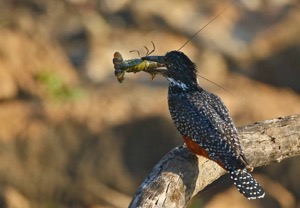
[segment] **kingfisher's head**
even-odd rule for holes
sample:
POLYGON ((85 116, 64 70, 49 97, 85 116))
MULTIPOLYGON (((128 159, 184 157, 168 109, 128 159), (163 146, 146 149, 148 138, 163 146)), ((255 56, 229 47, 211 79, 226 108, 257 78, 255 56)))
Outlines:
POLYGON ((186 91, 191 90, 198 89, 197 75, 197 71, 194 63, 183 53, 179 51, 172 51, 165 54, 167 55, 164 56, 147 56, 142 58, 143 60, 147 60, 157 62, 165 65, 167 70, 161 71, 160 74, 164 76, 169 82, 169 87, 176 89, 180 91, 186 91))

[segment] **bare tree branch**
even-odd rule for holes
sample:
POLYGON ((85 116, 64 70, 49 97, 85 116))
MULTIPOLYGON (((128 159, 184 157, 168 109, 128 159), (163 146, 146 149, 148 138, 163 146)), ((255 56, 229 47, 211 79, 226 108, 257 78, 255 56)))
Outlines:
MULTIPOLYGON (((203 157, 199 157, 190 152, 186 147, 177 147, 164 156, 157 165, 153 169, 148 176, 139 187, 129 207, 186 207, 191 198, 208 185, 225 173, 225 171, 215 163, 203 157)), ((300 114, 296 115, 258 122, 254 124, 239 128, 240 139, 247 158, 254 167, 261 166, 276 162, 280 162, 281 160, 295 156, 300 155, 300 114)))

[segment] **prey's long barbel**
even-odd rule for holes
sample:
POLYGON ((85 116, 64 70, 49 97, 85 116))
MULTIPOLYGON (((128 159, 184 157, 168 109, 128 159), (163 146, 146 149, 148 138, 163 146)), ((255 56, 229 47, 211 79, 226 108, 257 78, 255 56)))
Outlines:
POLYGON ((214 17, 202 27, 189 38, 178 50, 179 51, 185 46, 197 35, 212 22, 225 12, 234 2, 236 0, 232 0, 223 10, 214 17))
MULTIPOLYGON (((130 72, 136 73, 142 71, 144 71, 148 73, 152 76, 152 80, 158 73, 163 74, 166 69, 162 69, 162 67, 166 67, 165 66, 160 59, 160 61, 154 61, 147 60, 147 57, 155 50, 155 46, 153 42, 152 41, 153 47, 153 51, 149 52, 148 48, 144 46, 146 48, 147 52, 146 56, 144 57, 139 58, 135 59, 123 60, 122 56, 119 52, 115 52, 113 60, 113 62, 115 70, 115 75, 117 79, 120 83, 125 79, 125 73, 132 73, 130 72)), ((197 35, 212 22, 215 20, 221 15, 233 4, 235 0, 231 0, 225 8, 208 22, 190 37, 177 51, 179 51, 185 46, 197 35)), ((201 76, 200 77, 212 83, 228 92, 228 91, 219 85, 201 76)), ((163 58, 162 56, 158 56, 158 57, 163 58)))

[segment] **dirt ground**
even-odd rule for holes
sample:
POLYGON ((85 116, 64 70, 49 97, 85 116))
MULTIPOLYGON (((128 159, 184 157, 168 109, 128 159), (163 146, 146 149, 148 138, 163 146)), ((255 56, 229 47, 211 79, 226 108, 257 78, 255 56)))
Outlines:
MULTIPOLYGON (((163 155, 183 142, 172 123, 167 107, 167 82, 159 77, 152 81, 146 73, 126 74, 124 83, 119 84, 114 76, 112 60, 115 51, 119 51, 125 59, 137 58, 138 54, 128 52, 132 50, 139 50, 142 56, 146 52, 143 46, 152 47, 151 40, 156 44, 155 54, 162 55, 169 51, 177 49, 200 28, 224 9, 228 3, 219 1, 188 1, 180 0, 154 1, 62 0, 13 0, 0 2, 0 207, 8 208, 57 207, 84 207, 91 208, 114 207, 118 208, 127 207, 137 187, 163 155)), ((220 96, 228 108, 237 126, 288 115, 300 113, 300 26, 300 2, 295 0, 271 1, 235 2, 217 19, 210 24, 187 45, 182 50, 196 63, 199 74, 221 85, 230 93, 200 78, 201 85, 206 89, 220 96)), ((300 179, 299 156, 278 163, 256 169, 254 175, 265 188, 267 195, 263 200, 249 201, 239 194, 226 175, 195 197, 190 207, 300 207, 300 179)))

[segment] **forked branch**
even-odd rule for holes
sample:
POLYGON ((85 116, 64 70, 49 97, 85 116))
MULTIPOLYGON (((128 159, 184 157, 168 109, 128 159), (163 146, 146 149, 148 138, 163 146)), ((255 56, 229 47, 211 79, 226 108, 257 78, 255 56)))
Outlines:
MULTIPOLYGON (((135 194, 129 207, 186 207, 191 198, 226 172, 215 163, 203 157, 198 157, 188 151, 186 147, 177 147, 165 155, 157 165, 153 169, 140 186, 135 194)), ((238 129, 240 134, 241 142, 247 158, 251 163, 255 167, 266 165, 272 163, 279 162, 284 159, 300 155, 300 114, 296 115, 288 116, 256 123, 252 125, 245 126, 238 129)))

